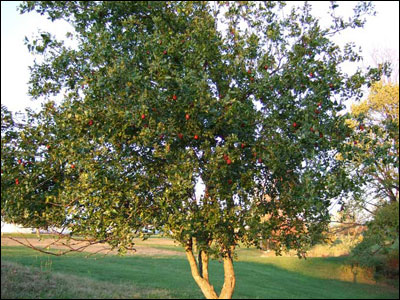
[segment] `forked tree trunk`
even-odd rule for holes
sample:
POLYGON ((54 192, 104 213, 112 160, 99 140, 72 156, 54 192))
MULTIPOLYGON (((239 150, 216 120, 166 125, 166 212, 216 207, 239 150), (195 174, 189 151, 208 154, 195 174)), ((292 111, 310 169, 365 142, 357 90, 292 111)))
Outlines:
POLYGON ((192 275, 195 281, 200 288, 204 296, 208 299, 231 299, 232 297, 235 285, 235 277, 232 258, 231 254, 231 250, 229 250, 227 255, 223 258, 224 268, 224 283, 220 295, 218 296, 213 287, 209 281, 208 269, 209 257, 208 253, 201 251, 199 257, 201 260, 202 267, 200 272, 193 252, 191 239, 185 248, 187 257, 191 270, 192 275))

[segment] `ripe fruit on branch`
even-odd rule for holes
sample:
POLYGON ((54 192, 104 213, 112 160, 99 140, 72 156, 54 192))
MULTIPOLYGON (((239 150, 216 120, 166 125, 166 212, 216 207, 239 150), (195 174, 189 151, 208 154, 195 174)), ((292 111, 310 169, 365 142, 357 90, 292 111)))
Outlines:
POLYGON ((172 97, 173 100, 177 100, 177 96, 174 94, 172 97))
POLYGON ((230 178, 228 181, 228 184, 232 185, 230 184, 232 184, 232 180, 230 178))
POLYGON ((264 68, 266 71, 268 69, 268 65, 265 65, 264 68))
POLYGON ((245 148, 245 144, 243 143, 241 143, 241 147, 242 149, 245 148))
POLYGON ((194 135, 194 139, 198 140, 199 136, 198 135, 194 135))
POLYGON ((15 179, 15 184, 18 185, 19 183, 19 179, 17 179, 19 178, 15 179))
POLYGON ((178 136, 181 140, 183 138, 183 134, 181 133, 179 133, 178 136))
POLYGON ((229 166, 232 162, 229 158, 226 160, 226 162, 229 166))
POLYGON ((73 165, 72 163, 71 168, 74 169, 75 167, 74 163, 73 165))
POLYGON ((186 120, 189 120, 190 119, 190 115, 188 114, 186 114, 185 117, 186 120))
POLYGON ((141 117, 141 119, 145 119, 146 115, 144 114, 142 114, 141 117))
POLYGON ((88 125, 89 123, 89 126, 93 125, 93 120, 89 120, 88 125))
POLYGON ((21 164, 22 162, 22 160, 20 158, 18 161, 18 164, 21 164))
POLYGON ((297 127, 298 124, 295 122, 294 121, 292 125, 294 126, 292 127, 297 127))

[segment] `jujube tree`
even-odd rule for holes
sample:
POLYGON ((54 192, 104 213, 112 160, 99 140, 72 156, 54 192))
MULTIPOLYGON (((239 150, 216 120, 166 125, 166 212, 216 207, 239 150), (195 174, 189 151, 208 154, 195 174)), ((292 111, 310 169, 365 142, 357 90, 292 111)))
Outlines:
POLYGON ((302 257, 307 246, 321 240, 329 222, 330 199, 341 196, 351 188, 344 161, 334 157, 345 144, 347 128, 343 113, 345 100, 360 98, 362 86, 380 76, 378 70, 370 69, 366 75, 359 71, 349 77, 341 69, 342 63, 361 59, 349 44, 342 50, 329 38, 345 28, 363 26, 362 14, 371 12, 370 4, 361 3, 356 7, 354 17, 347 21, 334 15, 337 4, 331 4, 332 27, 322 28, 308 6, 293 10, 283 18, 279 12, 285 5, 279 2, 125 2, 27 1, 22 4, 20 12, 38 11, 52 20, 65 19, 76 29, 68 35, 78 43, 75 48, 67 47, 48 33, 42 32, 38 38, 27 42, 29 49, 44 58, 31 67, 30 91, 31 97, 48 99, 41 112, 28 114, 30 121, 16 131, 12 156, 2 156, 2 218, 29 226, 67 228, 73 235, 104 241, 123 252, 135 245, 133 240, 144 228, 163 231, 184 246, 194 279, 208 299, 219 297, 208 279, 208 263, 211 256, 223 260, 225 276, 219 298, 231 298, 235 284, 233 261, 235 250, 239 245, 259 246, 260 240, 269 239, 274 250, 296 249, 302 257), (196 197, 196 184, 204 183, 203 195, 196 197), (62 100, 57 106, 51 98, 62 94, 62 100), (195 259, 194 250, 199 251, 199 260, 195 259), (18 164, 19 159, 32 164, 18 164))

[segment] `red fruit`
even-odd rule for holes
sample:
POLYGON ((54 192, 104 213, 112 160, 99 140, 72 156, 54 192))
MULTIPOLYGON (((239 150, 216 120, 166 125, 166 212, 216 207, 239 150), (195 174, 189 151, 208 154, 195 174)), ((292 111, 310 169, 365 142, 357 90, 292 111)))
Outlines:
POLYGON ((258 162, 261 163, 262 161, 261 157, 260 159, 259 157, 258 162))
POLYGON ((250 69, 246 72, 249 74, 251 74, 251 70, 250 69))
POLYGON ((311 127, 310 130, 312 132, 314 132, 315 131, 313 127, 311 127))
POLYGON ((264 68, 266 71, 268 69, 268 65, 265 65, 264 68))
POLYGON ((183 138, 183 134, 179 133, 178 136, 181 140, 183 138))
POLYGON ((93 125, 93 120, 91 120, 88 122, 89 126, 93 125))
POLYGON ((19 179, 17 179, 19 178, 15 179, 15 184, 18 185, 19 183, 19 179))
POLYGON ((360 130, 364 130, 365 129, 363 125, 361 125, 359 126, 360 130))
POLYGON ((230 184, 232 184, 232 180, 230 178, 228 181, 228 184, 232 185, 230 184))
POLYGON ((146 54, 148 54, 149 56, 150 53, 147 49, 146 54))
POLYGON ((229 158, 229 156, 225 154, 223 156, 224 160, 228 160, 229 158))
POLYGON ((174 94, 172 97, 173 100, 177 100, 177 96, 174 94))
POLYGON ((143 119, 145 119, 146 115, 144 114, 142 114, 141 117, 143 119))
POLYGON ((186 120, 189 120, 190 119, 190 115, 188 114, 186 114, 185 117, 186 120))
POLYGON ((72 163, 71 168, 74 169, 75 167, 74 163, 73 165, 72 163))
POLYGON ((227 159, 226 162, 229 166, 232 162, 230 159, 227 159))
POLYGON ((310 77, 313 77, 313 73, 311 71, 309 74, 310 77))
POLYGON ((320 135, 320 138, 323 138, 323 133, 320 133, 319 137, 320 135))
POLYGON ((295 122, 293 122, 293 127, 297 127, 297 123, 295 122))
POLYGON ((164 49, 163 54, 166 55, 167 53, 166 49, 165 51, 164 49))
POLYGON ((194 139, 198 140, 199 136, 197 134, 196 136, 195 134, 194 139))
POLYGON ((51 146, 49 145, 45 146, 48 148, 46 149, 50 149, 51 146))
POLYGON ((21 164, 22 162, 22 160, 20 158, 18 161, 18 164, 21 164))
POLYGON ((242 150, 245 146, 245 144, 243 142, 241 145, 242 150))

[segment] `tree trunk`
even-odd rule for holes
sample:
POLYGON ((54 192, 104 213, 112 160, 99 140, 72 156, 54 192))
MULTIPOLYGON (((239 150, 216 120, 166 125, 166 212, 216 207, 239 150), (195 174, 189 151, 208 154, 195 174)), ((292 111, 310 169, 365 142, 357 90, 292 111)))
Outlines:
MULTIPOLYGON (((200 275, 197 264, 193 253, 192 246, 192 242, 190 241, 186 247, 185 249, 187 257, 188 260, 190 265, 192 276, 197 284, 200 288, 204 296, 208 299, 218 299, 218 297, 215 291, 213 286, 209 283, 208 278, 208 264, 207 267, 204 263, 204 260, 202 261, 203 265, 203 271, 207 269, 207 280, 200 275)), ((205 255, 204 251, 202 256, 206 256, 205 255)), ((205 273, 201 274, 204 276, 205 273)))
POLYGON ((219 299, 231 299, 234 291, 236 279, 235 277, 233 265, 232 252, 232 248, 228 253, 223 259, 224 267, 224 283, 220 294, 219 299))
POLYGON ((213 287, 210 283, 209 278, 208 269, 209 257, 208 253, 204 251, 200 251, 199 256, 199 266, 197 265, 195 257, 193 253, 192 244, 192 240, 190 240, 186 246, 185 249, 187 257, 191 270, 192 275, 195 281, 200 288, 204 296, 208 299, 231 299, 234 291, 235 285, 235 277, 233 265, 232 253, 233 247, 228 251, 226 255, 223 259, 224 267, 224 282, 219 298, 213 287), (201 272, 199 270, 201 264, 201 272))

